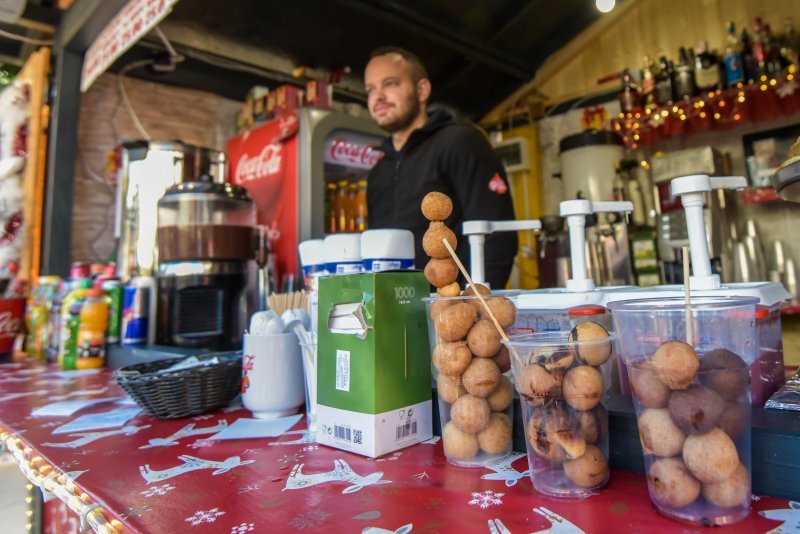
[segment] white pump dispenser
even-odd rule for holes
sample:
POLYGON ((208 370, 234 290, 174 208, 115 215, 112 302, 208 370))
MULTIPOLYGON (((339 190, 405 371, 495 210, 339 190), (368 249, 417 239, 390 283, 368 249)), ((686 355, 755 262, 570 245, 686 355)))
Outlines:
POLYGON ((470 274, 474 283, 486 285, 485 274, 485 263, 484 248, 486 235, 497 232, 518 231, 541 231, 541 224, 539 220, 492 221, 480 220, 473 220, 463 222, 462 229, 463 235, 468 236, 470 248, 470 274))
POLYGON ((633 209, 633 203, 628 201, 594 201, 578 199, 560 202, 560 215, 566 218, 569 229, 570 241, 571 271, 571 278, 567 281, 566 290, 570 292, 589 292, 595 289, 594 281, 588 276, 585 245, 585 236, 586 216, 597 213, 620 212, 631 213, 633 209))

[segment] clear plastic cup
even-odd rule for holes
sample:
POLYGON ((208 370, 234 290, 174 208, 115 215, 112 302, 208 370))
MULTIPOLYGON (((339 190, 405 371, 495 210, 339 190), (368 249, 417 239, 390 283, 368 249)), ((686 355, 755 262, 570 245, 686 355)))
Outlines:
POLYGON ((655 507, 665 516, 702 525, 726 525, 741 521, 750 513, 751 491, 751 409, 750 370, 758 352, 758 339, 755 324, 757 299, 746 297, 692 297, 690 313, 683 298, 647 299, 610 303, 621 356, 627 367, 642 445, 649 492, 655 507))
POLYGON ((614 335, 595 323, 586 323, 570 331, 548 332, 512 337, 508 343, 512 360, 515 385, 520 396, 531 478, 536 491, 552 496, 570 498, 583 498, 596 493, 607 483, 609 476, 608 414, 605 405, 611 381, 615 341, 614 335))
MULTIPOLYGON (((433 370, 437 388, 444 452, 449 463, 463 467, 479 467, 509 455, 512 449, 512 425, 513 385, 507 375, 511 365, 506 347, 502 346, 500 334, 475 295, 456 297, 435 297, 423 299, 427 306, 433 370)), ((506 329, 515 323, 516 307, 508 295, 498 296, 490 295, 483 296, 501 326, 506 329)))

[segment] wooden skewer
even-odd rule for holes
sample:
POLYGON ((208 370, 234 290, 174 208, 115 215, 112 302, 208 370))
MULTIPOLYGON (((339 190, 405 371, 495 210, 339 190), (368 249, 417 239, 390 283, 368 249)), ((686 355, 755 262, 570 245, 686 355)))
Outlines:
POLYGON ((470 276, 448 241, 445 237, 442 241, 447 249, 452 258, 456 263, 460 271, 474 291, 484 309, 498 331, 502 339, 506 341, 510 341, 506 334, 482 296, 477 289, 470 276))

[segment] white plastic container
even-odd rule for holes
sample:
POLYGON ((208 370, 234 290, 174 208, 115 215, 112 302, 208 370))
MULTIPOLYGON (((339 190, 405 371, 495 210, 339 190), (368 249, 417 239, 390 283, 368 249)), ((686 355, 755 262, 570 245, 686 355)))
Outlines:
POLYGON ((411 269, 415 267, 414 263, 415 253, 413 233, 409 230, 395 229, 380 229, 376 230, 367 230, 360 235, 360 242, 363 271, 368 272, 377 272, 390 270, 411 269))
POLYGON ((362 259, 361 252, 361 238, 360 234, 353 233, 332 234, 325 238, 323 244, 323 251, 326 269, 330 275, 359 273, 363 271, 362 259))

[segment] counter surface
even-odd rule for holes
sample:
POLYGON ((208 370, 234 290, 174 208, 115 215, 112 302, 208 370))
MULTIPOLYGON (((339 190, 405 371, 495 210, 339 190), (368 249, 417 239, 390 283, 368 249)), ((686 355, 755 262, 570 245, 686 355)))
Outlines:
MULTIPOLYGON (((650 503, 644 476, 616 470, 606 490, 584 501, 556 500, 535 492, 528 477, 526 455, 518 453, 491 469, 465 469, 447 465, 438 438, 375 460, 317 445, 300 424, 279 438, 220 441, 206 440, 223 420, 229 423, 251 414, 240 406, 189 419, 160 420, 140 415, 121 428, 75 434, 52 434, 55 427, 86 413, 97 413, 121 407, 111 402, 84 409, 70 418, 30 417, 32 409, 58 400, 111 399, 125 396, 107 369, 93 374, 60 373, 53 367, 33 367, 17 364, 0 365, 0 429, 18 437, 48 463, 75 478, 75 483, 101 505, 109 521, 116 519, 132 532, 295 532, 483 532, 503 534, 527 532, 693 532, 702 530, 668 520, 657 513, 650 503)), ((787 531, 800 528, 800 503, 769 497, 754 497, 752 515, 744 522, 720 531, 764 533, 782 526, 787 531)))

